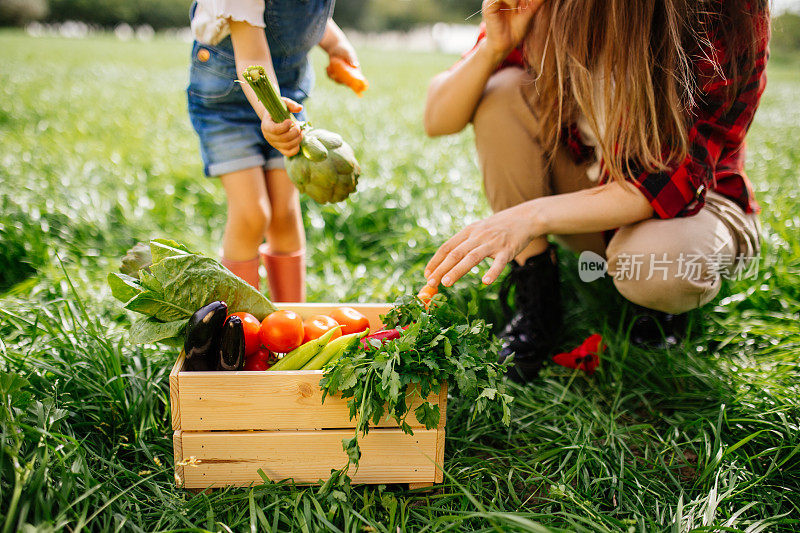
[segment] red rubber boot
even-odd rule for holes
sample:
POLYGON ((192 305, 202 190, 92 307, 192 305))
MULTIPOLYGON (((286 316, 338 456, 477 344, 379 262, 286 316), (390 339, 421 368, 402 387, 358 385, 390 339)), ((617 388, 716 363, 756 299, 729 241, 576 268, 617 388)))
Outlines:
POLYGON ((275 302, 304 302, 306 297, 305 284, 306 267, 305 262, 305 248, 294 252, 283 254, 272 253, 267 244, 263 244, 258 248, 261 258, 266 268, 271 300, 275 302))
POLYGON ((240 261, 233 261, 223 258, 220 261, 223 266, 255 288, 259 290, 260 281, 259 268, 260 262, 258 256, 250 260, 240 261))

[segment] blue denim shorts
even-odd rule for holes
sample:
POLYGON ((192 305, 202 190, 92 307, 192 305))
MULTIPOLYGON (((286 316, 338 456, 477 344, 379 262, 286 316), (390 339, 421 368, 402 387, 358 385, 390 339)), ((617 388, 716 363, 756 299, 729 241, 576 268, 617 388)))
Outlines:
MULTIPOLYGON (((261 131, 261 123, 237 81, 236 68, 232 48, 225 47, 223 42, 223 46, 210 46, 195 42, 193 46, 189 85, 187 89, 188 107, 191 122, 199 137, 204 173, 208 176, 217 176, 253 167, 284 168, 284 156, 276 149, 267 143, 261 131)), ((281 94, 302 103, 308 95, 297 87, 281 87, 281 94)), ((295 115, 299 120, 306 120, 302 112, 295 115)))
MULTIPOLYGON (((213 46, 193 43, 189 85, 187 89, 188 109, 192 124, 199 137, 205 175, 216 176, 254 167, 284 168, 284 157, 265 141, 261 131, 261 123, 238 83, 233 49, 230 37, 213 46)), ((270 0, 266 5, 264 17, 266 35, 281 95, 301 103, 308 97, 314 82, 314 74, 307 54, 322 38, 326 23, 333 10, 333 0, 270 0)), ((294 114, 300 120, 306 120, 305 113, 294 114)))

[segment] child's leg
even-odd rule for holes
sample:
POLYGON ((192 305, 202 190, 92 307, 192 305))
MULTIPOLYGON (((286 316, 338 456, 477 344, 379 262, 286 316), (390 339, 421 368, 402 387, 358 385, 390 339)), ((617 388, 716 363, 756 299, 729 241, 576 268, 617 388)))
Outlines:
POLYGON ((268 201, 264 173, 262 167, 255 167, 220 176, 226 193, 228 213, 222 246, 223 264, 235 274, 257 288, 259 284, 258 266, 258 247, 263 241, 264 234, 270 220, 270 207, 268 201))
POLYGON ((300 207, 298 192, 284 169, 269 169, 266 174, 266 185, 272 215, 266 230, 267 246, 262 247, 262 257, 267 270, 271 298, 278 302, 294 301, 299 302, 305 301, 305 235, 300 207))
POLYGON ((284 169, 271 169, 266 172, 266 185, 271 211, 271 217, 265 235, 269 243, 272 253, 292 253, 305 248, 305 236, 299 199, 299 193, 284 169))

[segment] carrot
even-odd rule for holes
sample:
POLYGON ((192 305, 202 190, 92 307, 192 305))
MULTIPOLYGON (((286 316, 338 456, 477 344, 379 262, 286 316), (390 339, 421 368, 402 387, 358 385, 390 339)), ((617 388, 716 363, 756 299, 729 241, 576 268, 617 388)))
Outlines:
POLYGON ((427 309, 432 299, 438 292, 438 288, 427 285, 422 288, 418 294, 418 298, 425 304, 426 309, 427 309))
POLYGON ((364 91, 368 88, 369 84, 359 68, 351 65, 339 57, 331 57, 330 62, 326 70, 329 77, 334 81, 349 87, 360 97, 364 91))

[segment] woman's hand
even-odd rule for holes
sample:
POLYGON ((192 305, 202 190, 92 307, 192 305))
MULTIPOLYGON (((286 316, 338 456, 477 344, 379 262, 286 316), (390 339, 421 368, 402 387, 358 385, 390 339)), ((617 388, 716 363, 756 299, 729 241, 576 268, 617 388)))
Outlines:
POLYGON ((613 181, 606 184, 574 192, 542 197, 522 203, 497 213, 484 220, 471 224, 442 245, 425 268, 425 275, 430 286, 437 286, 440 282, 446 286, 450 286, 486 257, 493 257, 494 262, 482 280, 486 285, 495 281, 507 263, 517 256, 536 238, 551 234, 560 235, 595 233, 632 224, 651 218, 654 212, 652 206, 642 192, 628 182, 613 181))
POLYGON ((483 0, 482 11, 486 29, 486 43, 498 64, 517 46, 527 34, 533 15, 538 11, 544 0, 483 0))
POLYGON ((425 273, 429 285, 433 286, 444 285, 449 287, 485 258, 490 257, 494 258, 493 263, 482 279, 483 284, 489 284, 496 280, 508 262, 514 258, 536 237, 541 236, 534 228, 535 224, 529 220, 525 203, 501 211, 483 220, 471 224, 458 233, 441 246, 426 266, 425 273))
MULTIPOLYGON (((300 128, 296 121, 289 119, 279 123, 274 122, 268 112, 265 111, 262 119, 261 126, 262 133, 267 142, 279 151, 285 156, 289 157, 298 153, 302 136, 300 128)), ((283 100, 286 104, 288 109, 291 113, 296 113, 302 111, 303 106, 284 96, 283 100)))

